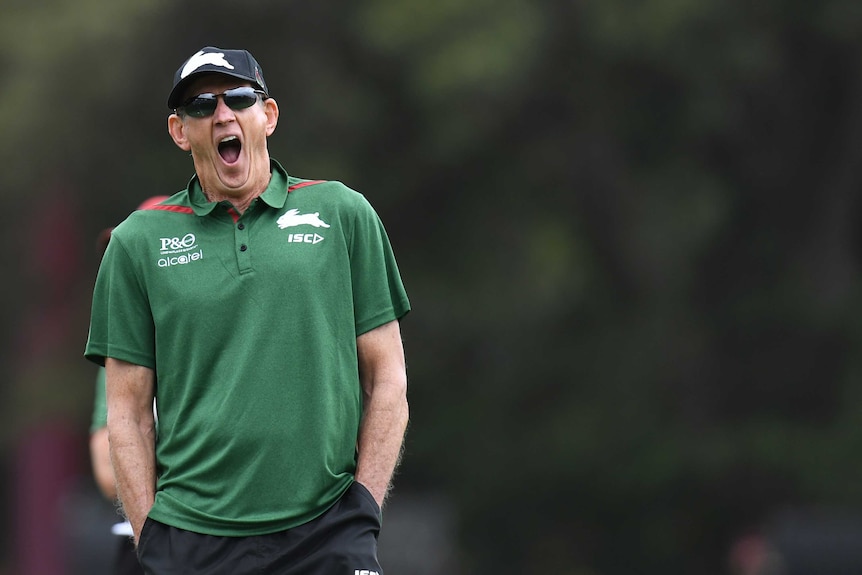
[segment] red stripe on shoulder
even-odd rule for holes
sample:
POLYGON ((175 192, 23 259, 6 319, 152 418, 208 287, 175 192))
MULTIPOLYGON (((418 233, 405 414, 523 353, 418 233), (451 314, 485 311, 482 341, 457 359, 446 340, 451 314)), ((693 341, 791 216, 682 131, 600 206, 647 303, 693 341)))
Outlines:
POLYGON ((300 188, 308 186, 327 182, 324 180, 315 180, 313 181, 308 181, 299 183, 288 187, 288 193, 300 188))
POLYGON ((155 205, 144 209, 151 210, 158 210, 174 212, 179 213, 187 213, 189 214, 194 213, 192 208, 190 207, 174 205, 155 205))

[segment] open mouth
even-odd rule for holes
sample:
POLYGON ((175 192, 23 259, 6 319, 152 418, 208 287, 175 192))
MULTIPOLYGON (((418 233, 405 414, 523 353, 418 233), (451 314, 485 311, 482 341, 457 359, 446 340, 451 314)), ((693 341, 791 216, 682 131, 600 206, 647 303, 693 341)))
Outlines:
POLYGON ((218 143, 218 151, 221 157, 227 164, 234 164, 238 159, 242 148, 242 144, 236 136, 228 136, 218 143))

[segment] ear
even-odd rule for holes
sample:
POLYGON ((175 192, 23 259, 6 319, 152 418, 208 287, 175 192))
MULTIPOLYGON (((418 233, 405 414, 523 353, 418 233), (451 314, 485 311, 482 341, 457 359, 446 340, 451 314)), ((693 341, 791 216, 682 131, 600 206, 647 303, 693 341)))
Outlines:
POLYGON ((178 114, 174 113, 168 117, 168 131, 175 144, 181 149, 185 151, 190 151, 191 147, 185 134, 184 123, 181 117, 178 114))
POLYGON ((267 118, 266 125, 266 135, 269 136, 274 132, 277 125, 279 113, 277 102, 273 98, 269 98, 264 101, 265 113, 267 118))

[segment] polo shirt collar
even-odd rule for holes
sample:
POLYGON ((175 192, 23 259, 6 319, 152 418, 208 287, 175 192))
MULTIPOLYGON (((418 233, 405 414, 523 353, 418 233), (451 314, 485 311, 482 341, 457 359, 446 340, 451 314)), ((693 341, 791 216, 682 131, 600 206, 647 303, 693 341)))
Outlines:
MULTIPOLYGON (((278 161, 271 158, 271 178, 267 187, 258 198, 272 208, 279 209, 285 206, 288 193, 288 174, 278 161)), ((190 181, 187 188, 189 199, 192 209, 197 216, 208 216, 219 202, 210 202, 203 193, 198 176, 194 175, 190 181)))

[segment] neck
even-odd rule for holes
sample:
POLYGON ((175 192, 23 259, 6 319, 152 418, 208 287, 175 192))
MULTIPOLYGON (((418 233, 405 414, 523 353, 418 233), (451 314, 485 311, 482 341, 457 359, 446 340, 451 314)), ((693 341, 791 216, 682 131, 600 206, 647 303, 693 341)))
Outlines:
POLYGON ((195 169, 201 189, 207 200, 211 202, 229 202, 240 215, 250 206, 252 202, 266 190, 270 183, 272 177, 271 164, 268 154, 264 152, 260 154, 252 154, 247 159, 248 165, 241 171, 230 173, 220 174, 212 163, 193 155, 195 169))
POLYGON ((226 201, 230 203, 238 213, 242 214, 256 198, 260 196, 268 187, 272 177, 272 173, 268 171, 261 174, 256 183, 250 187, 251 191, 247 192, 242 190, 229 190, 211 189, 205 186, 203 181, 200 181, 202 191, 209 202, 219 202, 226 201))
POLYGON ((244 213, 251 203, 255 199, 261 195, 265 189, 265 187, 257 192, 239 197, 231 195, 225 195, 216 193, 212 193, 204 189, 203 192, 208 201, 213 202, 217 202, 228 201, 234 208, 240 214, 244 213))

